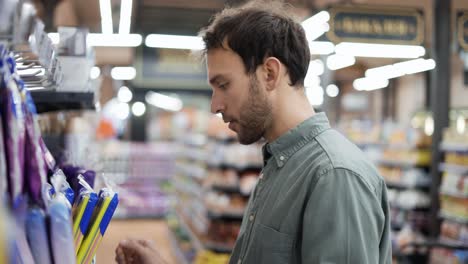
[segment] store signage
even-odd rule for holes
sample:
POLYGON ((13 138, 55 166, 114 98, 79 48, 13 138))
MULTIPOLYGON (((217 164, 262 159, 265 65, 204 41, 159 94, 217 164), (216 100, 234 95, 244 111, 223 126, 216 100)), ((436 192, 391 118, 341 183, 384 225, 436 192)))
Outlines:
POLYGON ((335 43, 344 42, 378 43, 385 44, 420 45, 424 42, 424 22, 422 13, 415 9, 405 9, 387 8, 351 5, 349 6, 333 7, 329 9, 330 15, 330 29, 326 36, 335 43))
POLYGON ((458 40, 460 46, 466 51, 468 51, 468 11, 464 12, 460 12, 458 16, 457 22, 458 40))

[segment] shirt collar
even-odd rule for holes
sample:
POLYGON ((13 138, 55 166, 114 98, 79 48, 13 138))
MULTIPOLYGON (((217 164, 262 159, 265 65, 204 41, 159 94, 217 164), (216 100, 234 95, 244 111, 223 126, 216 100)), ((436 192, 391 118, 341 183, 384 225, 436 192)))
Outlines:
POLYGON ((262 149, 264 161, 264 165, 272 157, 276 162, 278 167, 284 166, 288 159, 305 145, 312 140, 318 135, 324 131, 330 128, 330 124, 324 112, 318 113, 307 119, 294 128, 282 135, 273 142, 265 144, 262 149))

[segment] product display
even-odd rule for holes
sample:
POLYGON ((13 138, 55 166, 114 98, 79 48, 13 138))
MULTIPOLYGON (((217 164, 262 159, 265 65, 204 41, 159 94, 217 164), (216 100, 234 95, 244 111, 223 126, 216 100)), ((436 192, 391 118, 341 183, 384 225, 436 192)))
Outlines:
MULTIPOLYGON (((233 138, 217 138, 213 135, 205 138, 196 134, 185 138, 180 147, 177 165, 178 170, 174 180, 174 185, 178 199, 176 216, 181 224, 176 225, 188 230, 190 240, 198 245, 197 247, 189 247, 184 254, 189 261, 198 261, 212 259, 213 263, 225 263, 226 259, 224 254, 217 258, 219 253, 229 253, 232 249, 240 229, 240 226, 250 193, 256 184, 259 173, 262 168, 261 143, 247 146, 238 144, 233 138)), ((179 241, 185 241, 183 236, 179 241)))
POLYGON ((468 133, 460 133, 459 129, 451 128, 447 128, 444 132, 441 148, 444 152, 444 160, 439 169, 443 173, 439 190, 440 206, 439 214, 443 220, 440 227, 440 241, 445 244, 452 245, 452 248, 436 248, 431 251, 431 262, 436 263, 440 262, 447 263, 468 263, 468 133))

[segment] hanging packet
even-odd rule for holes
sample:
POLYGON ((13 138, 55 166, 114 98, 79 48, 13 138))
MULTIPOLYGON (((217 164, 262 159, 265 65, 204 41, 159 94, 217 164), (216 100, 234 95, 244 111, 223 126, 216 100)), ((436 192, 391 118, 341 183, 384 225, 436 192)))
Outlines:
MULTIPOLYGON (((72 226, 71 214, 71 210, 69 202, 63 193, 57 192, 51 200, 47 209, 50 220, 50 238, 54 263, 63 263, 72 264, 76 263, 75 251, 74 250, 72 226)), ((60 187, 55 184, 54 188, 58 190, 60 187)))
POLYGON ((24 173, 25 183, 25 187, 33 203, 39 205, 43 205, 43 202, 41 198, 41 191, 42 185, 47 181, 47 171, 40 144, 40 130, 36 115, 37 115, 35 106, 30 93, 24 88, 23 91, 25 102, 26 139, 25 155, 29 158, 25 160, 25 169, 24 173))
POLYGON ((62 170, 57 170, 51 178, 51 182, 54 188, 52 195, 57 195, 58 193, 62 193, 66 198, 69 203, 70 207, 73 205, 75 194, 74 192, 66 180, 66 177, 62 170))
POLYGON ((8 181, 8 187, 11 203, 15 204, 23 190, 24 149, 25 131, 23 110, 21 103, 21 98, 17 84, 12 76, 14 72, 15 66, 14 59, 10 57, 5 60, 0 60, 3 64, 0 67, 7 68, 10 72, 4 71, 6 88, 0 91, 0 98, 1 114, 4 136, 4 145, 6 153, 6 158, 8 181))
POLYGON ((80 174, 78 177, 80 183, 84 188, 81 189, 76 205, 73 211, 73 229, 75 245, 75 249, 77 254, 85 234, 87 232, 92 215, 98 200, 98 196, 87 182, 83 178, 80 174))
POLYGON ((78 252, 77 259, 78 262, 84 264, 89 264, 92 260, 102 239, 115 211, 118 204, 118 194, 107 188, 103 188, 99 194, 99 199, 97 207, 92 218, 91 226, 86 234, 78 252))
POLYGON ((47 264, 52 263, 51 259, 48 234, 46 224, 46 216, 43 210, 39 207, 29 208, 26 218, 26 233, 30 248, 34 259, 36 264, 47 264))

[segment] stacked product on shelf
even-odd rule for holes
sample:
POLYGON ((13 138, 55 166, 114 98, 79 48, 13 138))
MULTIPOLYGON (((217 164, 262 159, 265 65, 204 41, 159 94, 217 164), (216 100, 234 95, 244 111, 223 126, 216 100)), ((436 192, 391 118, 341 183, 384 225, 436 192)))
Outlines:
MULTIPOLYGON (((8 256, 8 263, 91 263, 108 225, 118 204, 118 195, 110 189, 102 189, 97 195, 92 188, 95 174, 90 170, 75 167, 63 173, 49 151, 42 138, 35 105, 29 90, 29 74, 23 74, 24 66, 15 64, 25 60, 21 55, 15 55, 0 45, 0 114, 1 118, 0 127, 0 168, 1 174, 0 185, 1 207, 7 208, 14 221, 8 222, 12 236, 6 237, 11 245, 8 253, 2 256, 8 256), (86 184, 86 192, 81 190, 86 184), (96 197, 90 200, 90 196, 96 197)), ((52 45, 44 31, 35 33, 39 45, 52 45)), ((45 76, 59 74, 47 68, 45 72, 45 76)), ((50 54, 49 60, 53 60, 54 52, 50 54)), ((36 68, 44 67, 37 63, 36 68)), ((37 56, 47 56, 42 53, 37 56)), ((9 235, 2 232, 2 236, 9 235)))
POLYGON ((444 151, 444 161, 439 168, 442 173, 441 185, 439 189, 440 207, 440 216, 442 220, 440 231, 440 242, 449 245, 449 247, 442 248, 433 248, 431 258, 434 263, 442 262, 450 264, 453 263, 468 263, 468 132, 461 133, 453 128, 449 128, 444 132, 441 150, 444 151))
POLYGON ((177 213, 179 225, 186 229, 193 245, 186 253, 186 259, 191 262, 196 260, 200 263, 227 263, 228 255, 232 250, 240 229, 240 225, 249 196, 255 185, 262 167, 261 144, 247 146, 241 145, 232 137, 222 139, 199 134, 193 134, 185 139, 179 150, 178 171, 174 183, 178 199, 177 213))
POLYGON ((115 216, 122 218, 160 218, 166 215, 172 203, 173 199, 171 193, 171 182, 175 169, 175 157, 174 146, 168 142, 163 142, 147 144, 117 141, 105 141, 100 144, 100 170, 98 173, 108 179, 111 179, 116 185, 115 187, 121 195, 121 202, 115 216))
POLYGON ((394 256, 398 258, 403 258, 414 255, 423 259, 427 258, 427 251, 416 251, 407 245, 414 242, 422 242, 426 240, 429 233, 429 211, 431 204, 429 192, 431 182, 429 173, 431 152, 430 153, 431 138, 420 129, 412 128, 404 128, 394 123, 386 122, 381 125, 374 125, 370 122, 360 121, 354 121, 347 125, 341 125, 341 130, 354 142, 358 145, 376 166, 386 183, 388 190, 388 198, 390 206, 393 250, 394 256))

